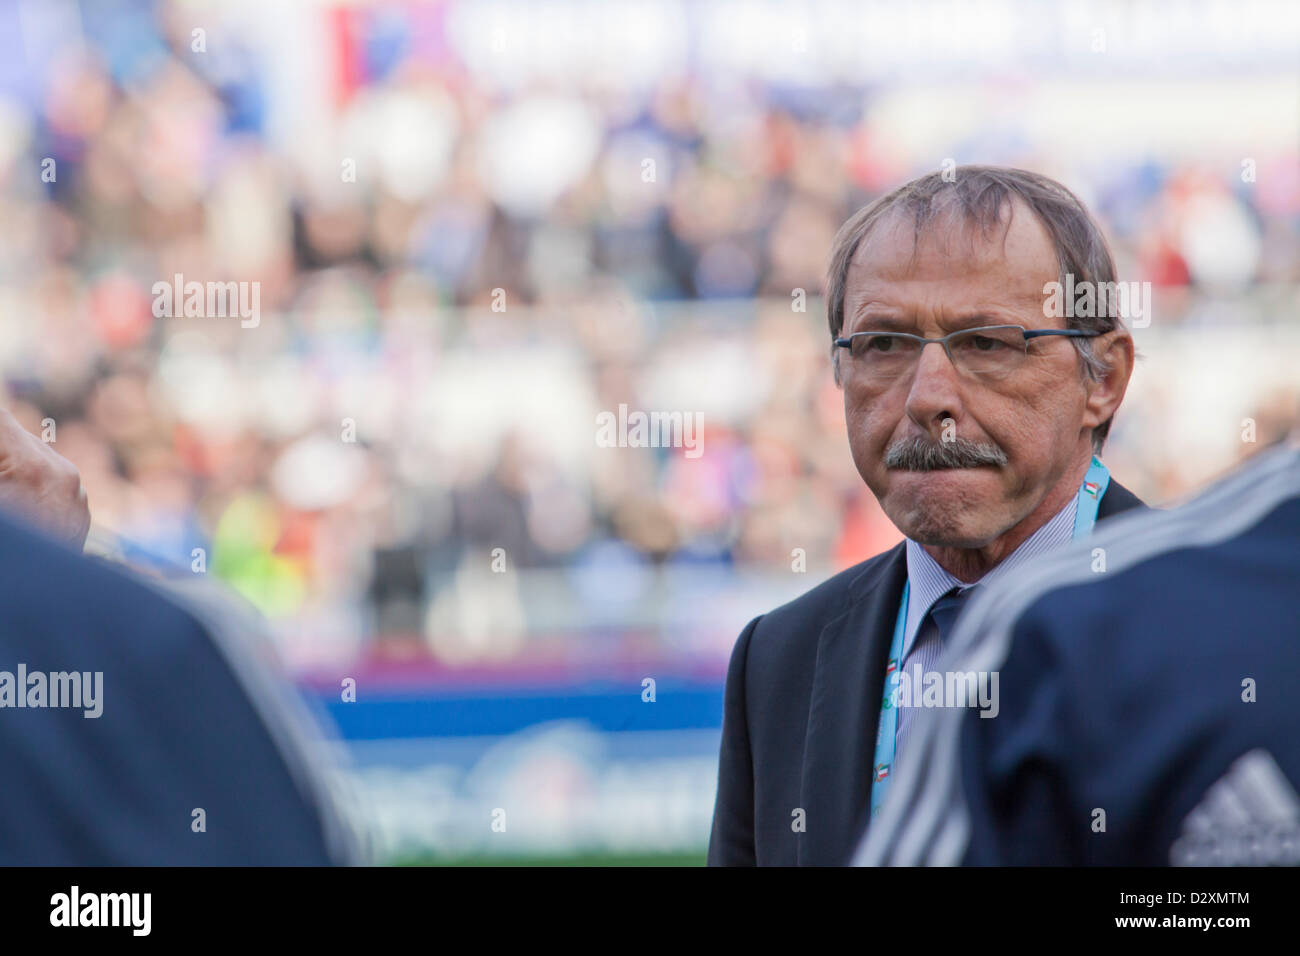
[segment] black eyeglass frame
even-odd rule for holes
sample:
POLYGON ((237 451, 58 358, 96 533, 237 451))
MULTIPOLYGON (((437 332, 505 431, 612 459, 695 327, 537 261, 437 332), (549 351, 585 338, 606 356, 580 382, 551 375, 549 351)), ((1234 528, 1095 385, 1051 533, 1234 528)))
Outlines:
POLYGON ((1030 330, 1010 323, 956 330, 938 338, 928 338, 911 333, 888 331, 866 330, 854 333, 846 337, 839 337, 834 340, 834 346, 851 350, 853 339, 860 336, 869 336, 890 335, 921 343, 921 349, 932 343, 941 343, 950 361, 957 367, 949 347, 949 341, 956 336, 963 336, 996 329, 1019 329, 1027 343, 1034 338, 1049 336, 1082 337, 1095 337, 1107 334, 1101 330, 1055 329, 1030 330))

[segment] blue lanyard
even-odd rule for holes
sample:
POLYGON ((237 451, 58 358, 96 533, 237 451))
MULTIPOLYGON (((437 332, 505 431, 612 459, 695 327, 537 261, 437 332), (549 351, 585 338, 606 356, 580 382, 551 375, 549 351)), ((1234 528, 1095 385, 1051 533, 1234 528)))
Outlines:
MULTIPOLYGON (((873 818, 877 815, 887 792, 895 754, 898 712, 897 707, 899 678, 908 610, 910 583, 905 583, 889 653, 872 769, 871 814, 873 818)), ((1094 526, 1099 505, 1109 483, 1109 471, 1094 455, 1077 496, 1073 539, 1077 540, 1089 534, 1094 526)))

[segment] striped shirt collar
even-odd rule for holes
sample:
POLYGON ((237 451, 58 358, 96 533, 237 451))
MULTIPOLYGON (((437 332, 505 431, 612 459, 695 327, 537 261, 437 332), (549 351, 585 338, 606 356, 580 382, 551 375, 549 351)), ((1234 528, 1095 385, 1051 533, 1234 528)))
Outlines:
POLYGON ((907 657, 923 619, 936 600, 955 587, 963 589, 992 583, 1036 557, 1066 544, 1072 539, 1078 496, 1072 496, 1066 506, 1022 543, 1019 547, 976 582, 968 585, 947 572, 921 545, 910 539, 905 539, 909 592, 908 610, 904 636, 903 659, 907 657))

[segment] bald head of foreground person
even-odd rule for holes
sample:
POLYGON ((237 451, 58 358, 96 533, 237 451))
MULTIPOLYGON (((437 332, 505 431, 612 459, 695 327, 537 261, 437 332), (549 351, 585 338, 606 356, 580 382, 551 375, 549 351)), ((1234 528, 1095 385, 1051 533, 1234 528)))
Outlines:
POLYGON ((81 551, 92 523, 88 502, 77 468, 48 444, 26 430, 8 409, 0 407, 0 509, 40 529, 62 543, 81 551))

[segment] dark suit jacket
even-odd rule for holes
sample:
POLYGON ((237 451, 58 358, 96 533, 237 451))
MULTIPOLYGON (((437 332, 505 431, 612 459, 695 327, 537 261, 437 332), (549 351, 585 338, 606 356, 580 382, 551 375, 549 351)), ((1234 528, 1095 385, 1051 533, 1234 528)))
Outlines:
MULTIPOLYGON (((866 824, 871 784, 871 771, 887 654, 906 576, 905 545, 900 545, 842 572, 793 601, 749 623, 734 646, 727 675, 717 795, 708 855, 709 865, 846 865, 866 824), (803 833, 793 826, 802 810, 803 833)), ((1099 522, 1143 503, 1112 479, 1098 508, 1099 522)))
POLYGON ((19 667, 32 674, 78 674, 75 691, 58 693, 58 702, 80 705, 56 707, 53 678, 41 707, 16 709, 9 699, 0 714, 0 866, 209 866, 312 865, 353 861, 320 771, 317 736, 292 692, 234 632, 243 620, 206 596, 208 585, 185 578, 176 586, 70 551, 5 515, 0 520, 0 668, 12 688, 19 667))

